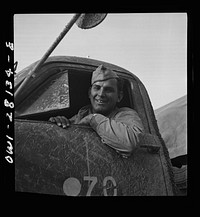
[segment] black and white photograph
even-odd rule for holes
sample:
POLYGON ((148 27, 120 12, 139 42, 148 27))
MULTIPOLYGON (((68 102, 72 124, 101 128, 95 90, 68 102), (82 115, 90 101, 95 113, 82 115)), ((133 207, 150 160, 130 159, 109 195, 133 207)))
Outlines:
POLYGON ((187 196, 187 82, 188 16, 186 12, 159 12, 137 13, 16 13, 13 17, 13 43, 6 43, 7 48, 13 49, 14 55, 14 81, 13 86, 9 79, 12 72, 6 69, 7 77, 5 84, 7 96, 11 95, 12 87, 14 94, 14 104, 5 98, 4 105, 8 108, 7 119, 13 119, 14 129, 14 141, 12 136, 7 134, 7 145, 14 145, 14 155, 8 150, 5 160, 8 165, 14 161, 14 178, 15 192, 19 194, 54 195, 61 197, 70 196, 82 197, 93 196, 187 196), (8 110, 14 107, 13 114, 8 110))

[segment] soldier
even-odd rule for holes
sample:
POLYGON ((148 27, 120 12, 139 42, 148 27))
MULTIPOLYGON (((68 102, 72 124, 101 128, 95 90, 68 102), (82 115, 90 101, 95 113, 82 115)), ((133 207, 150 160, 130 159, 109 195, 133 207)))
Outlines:
POLYGON ((103 143, 107 144, 126 157, 130 155, 139 142, 139 133, 142 133, 144 129, 141 121, 136 111, 132 109, 126 107, 120 108, 117 107, 117 103, 121 101, 123 97, 123 85, 122 81, 115 72, 107 68, 102 65, 100 65, 93 73, 91 81, 91 86, 89 90, 89 96, 91 104, 83 107, 79 110, 78 114, 69 119, 63 116, 52 117, 48 120, 64 128, 68 127, 71 124, 83 124, 90 125, 97 133, 101 138, 103 143))

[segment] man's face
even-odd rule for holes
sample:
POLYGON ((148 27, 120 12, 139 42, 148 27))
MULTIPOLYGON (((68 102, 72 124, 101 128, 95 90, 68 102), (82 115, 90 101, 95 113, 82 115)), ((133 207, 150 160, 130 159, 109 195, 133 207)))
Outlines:
POLYGON ((90 93, 89 95, 92 107, 94 113, 99 113, 105 115, 105 116, 110 114, 115 107, 117 102, 119 102, 121 99, 122 97, 119 93, 118 95, 117 84, 117 80, 115 79, 110 79, 108 80, 102 81, 98 81, 93 84, 91 88, 90 93))

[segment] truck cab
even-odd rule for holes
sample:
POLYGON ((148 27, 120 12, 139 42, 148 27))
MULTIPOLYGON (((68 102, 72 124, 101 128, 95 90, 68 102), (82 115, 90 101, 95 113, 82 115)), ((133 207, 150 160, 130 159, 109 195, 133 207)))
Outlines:
MULTIPOLYGON (((15 188, 17 192, 27 192, 68 196, 141 196, 176 195, 177 191, 174 181, 172 167, 167 149, 159 131, 152 106, 147 91, 145 87, 138 77, 131 72, 119 66, 98 60, 88 58, 67 56, 53 56, 48 58, 39 70, 34 73, 23 91, 15 100, 15 188), (88 95, 92 73, 101 63, 117 73, 119 77, 124 80, 124 97, 118 106, 132 108, 137 112, 143 124, 145 133, 141 134, 141 139, 140 144, 129 158, 125 158, 110 147, 102 143, 100 138, 94 130, 88 126, 80 125, 72 125, 68 128, 64 129, 48 121, 50 117, 61 115, 70 118, 73 116, 84 106, 90 103, 88 95)), ((23 81, 28 75, 37 63, 37 61, 15 75, 15 91, 17 91, 23 81)))

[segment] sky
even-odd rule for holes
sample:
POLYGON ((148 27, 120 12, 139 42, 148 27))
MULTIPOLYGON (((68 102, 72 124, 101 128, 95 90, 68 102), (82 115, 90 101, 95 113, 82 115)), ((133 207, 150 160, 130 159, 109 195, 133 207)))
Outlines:
MULTIPOLYGON (((66 35, 51 54, 51 56, 58 55, 87 57, 115 64, 128 70, 137 76, 143 83, 147 90, 154 110, 187 94, 187 13, 123 13, 117 14, 113 13, 107 15, 103 22, 94 28, 85 30, 80 28, 75 24, 66 35)), ((17 72, 18 72, 32 63, 40 59, 56 39, 64 28, 75 14, 14 14, 14 61, 18 61, 18 65, 17 72)))

